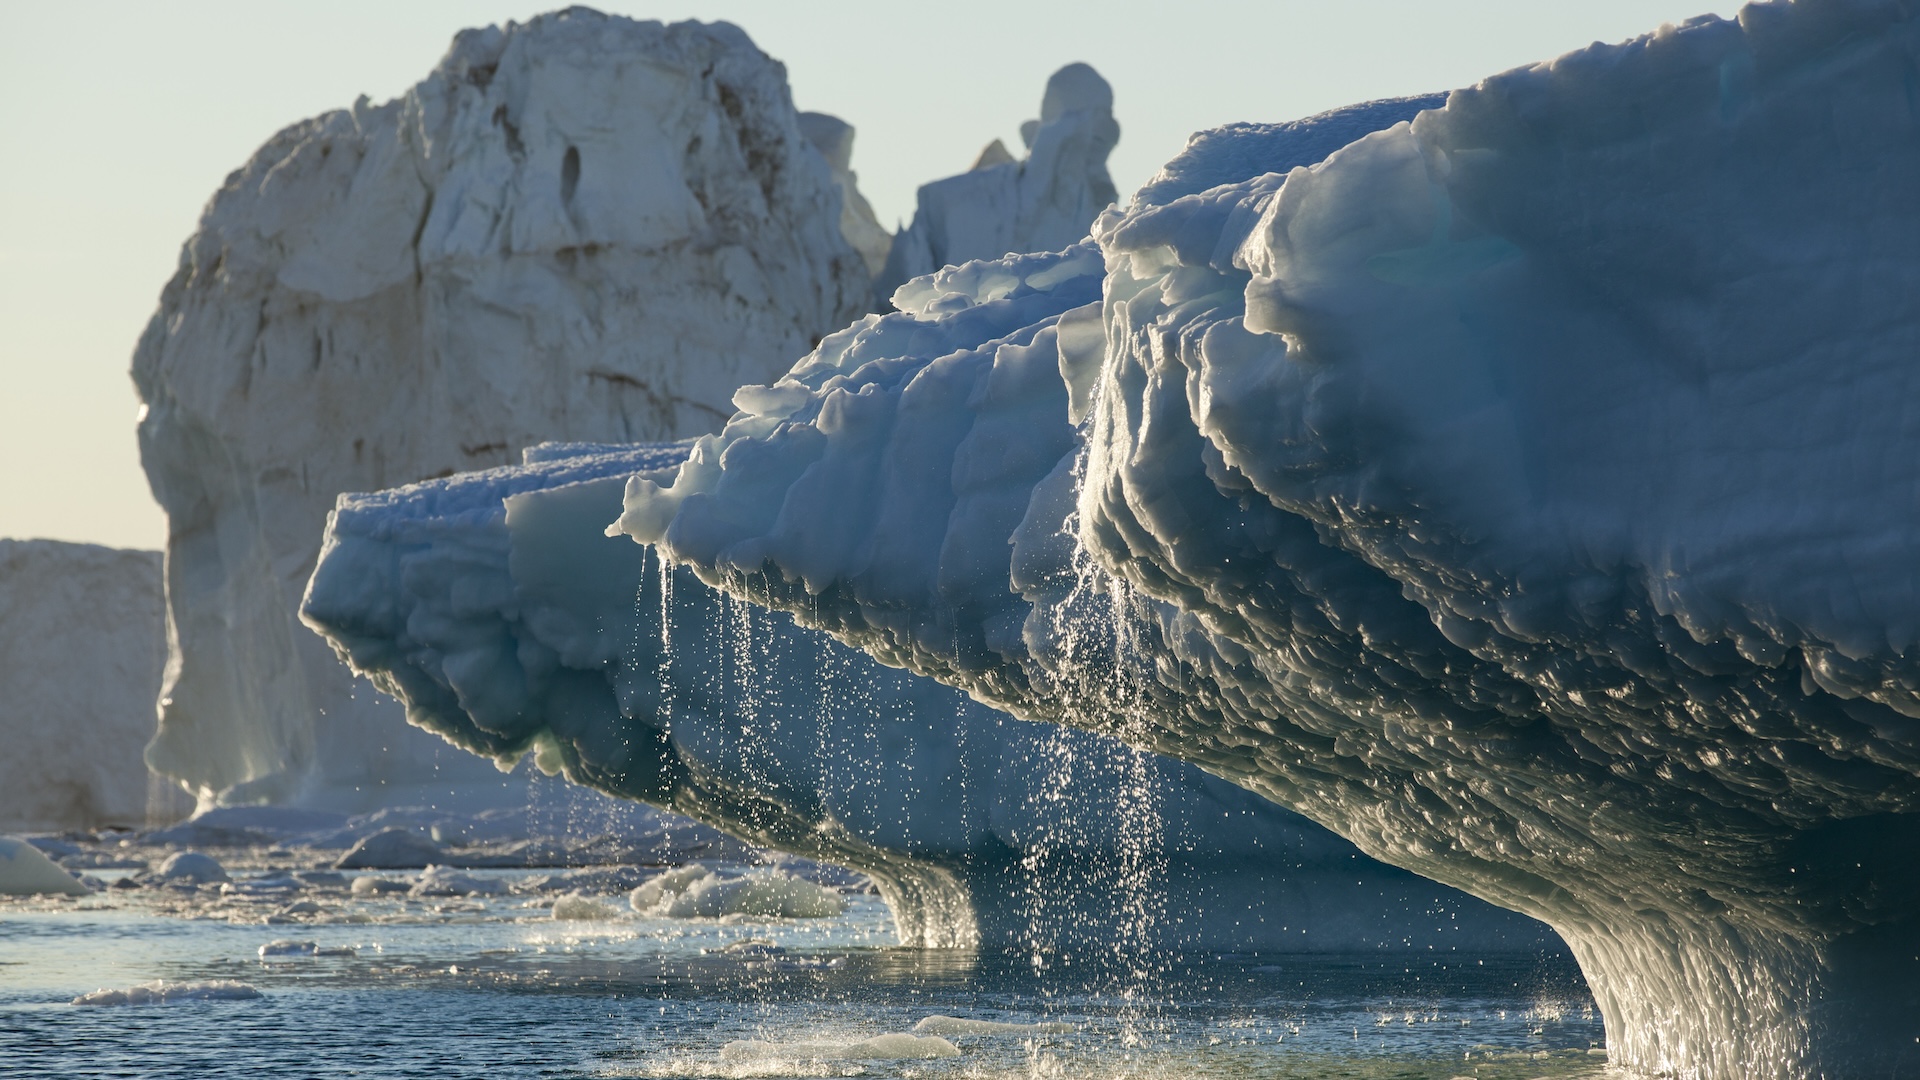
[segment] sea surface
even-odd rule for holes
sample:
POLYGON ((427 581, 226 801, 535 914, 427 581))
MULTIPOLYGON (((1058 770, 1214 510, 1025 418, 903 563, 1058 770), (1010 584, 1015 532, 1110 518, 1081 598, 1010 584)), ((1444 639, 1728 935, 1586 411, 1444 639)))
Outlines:
POLYGON ((636 915, 620 891, 603 891, 599 918, 555 919, 552 881, 531 870, 473 871, 509 889, 500 895, 412 896, 397 889, 418 882, 421 872, 379 871, 293 885, 286 868, 260 864, 224 886, 117 888, 74 899, 0 898, 0 1074, 9 1077, 928 1077, 1494 1078, 1599 1077, 1605 1072, 1602 1025, 1577 970, 1565 956, 1303 955, 1007 956, 895 948, 888 909, 871 892, 849 887, 845 914, 822 919, 667 918, 636 915), (397 891, 358 896, 347 887, 356 876, 382 877, 397 891))

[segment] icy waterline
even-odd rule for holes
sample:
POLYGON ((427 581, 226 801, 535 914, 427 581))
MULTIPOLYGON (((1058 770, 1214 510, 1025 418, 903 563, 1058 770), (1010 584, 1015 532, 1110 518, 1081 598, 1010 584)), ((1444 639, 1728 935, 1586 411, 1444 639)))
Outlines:
POLYGON ((1196 1075, 1321 1080, 1327 1077, 1518 1080, 1598 1076, 1603 1059, 1591 1003, 1565 959, 1512 956, 1486 962, 1232 954, 1173 956, 1146 985, 1097 966, 1043 974, 966 951, 891 949, 887 910, 871 894, 849 890, 845 914, 823 919, 657 919, 631 912, 596 922, 552 918, 570 895, 618 908, 613 880, 660 873, 631 865, 574 872, 486 871, 472 875, 487 891, 450 895, 418 871, 331 875, 264 849, 221 849, 233 880, 221 886, 117 888, 81 900, 0 899, 0 1068, 47 1076, 122 1074, 199 1079, 252 1076, 710 1077, 843 1075, 978 1078, 1066 1075, 1122 1080, 1196 1075), (959 1057, 919 1060, 878 1051, 913 1049, 904 1038, 946 1040, 959 1057), (401 886, 397 893, 356 887, 373 880, 401 886))
POLYGON ((901 291, 905 313, 832 336, 777 384, 737 395, 742 411, 670 477, 631 480, 620 529, 664 549, 707 581, 1022 716, 1086 726, 1201 765, 1316 818, 1377 856, 1549 921, 1575 949, 1606 1015, 1614 1061, 1643 1072, 1693 1077, 1855 1077, 1920 1069, 1920 605, 1912 587, 1920 534, 1908 494, 1920 486, 1909 372, 1920 350, 1919 35, 1910 3, 1767 3, 1495 77, 1316 166, 1201 190, 1179 175, 1272 131, 1229 132, 1168 169, 1174 182, 1101 221, 1080 249, 951 268, 901 291))

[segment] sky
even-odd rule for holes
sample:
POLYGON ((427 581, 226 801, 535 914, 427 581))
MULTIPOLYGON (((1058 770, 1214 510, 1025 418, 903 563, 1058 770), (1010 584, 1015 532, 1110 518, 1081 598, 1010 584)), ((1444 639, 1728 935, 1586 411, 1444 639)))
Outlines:
MULTIPOLYGON (((458 29, 530 17, 553 6, 504 0, 65 2, 0 8, 0 462, 0 538, 42 537, 149 549, 164 546, 165 519, 147 489, 134 436, 138 401, 127 374, 132 352, 207 198, 278 128, 367 96, 379 102, 402 94, 433 67, 458 29)), ((965 169, 992 138, 1017 148, 1019 123, 1036 115, 1047 75, 1069 61, 1090 62, 1113 84, 1122 136, 1109 167, 1122 194, 1140 185, 1197 130, 1235 121, 1285 121, 1356 101, 1448 89, 1599 41, 1618 41, 1706 11, 1731 16, 1737 5, 1701 0, 1192 0, 1171 4, 969 0, 965 4, 666 0, 596 5, 632 17, 736 22, 786 67, 797 107, 837 114, 857 128, 853 163, 863 191, 889 228, 910 216, 917 185, 965 169)))

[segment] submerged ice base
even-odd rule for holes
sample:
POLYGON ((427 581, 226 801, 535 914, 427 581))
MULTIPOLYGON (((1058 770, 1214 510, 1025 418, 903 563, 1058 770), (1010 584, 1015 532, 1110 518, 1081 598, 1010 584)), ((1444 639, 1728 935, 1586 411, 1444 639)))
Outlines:
POLYGON ((1200 764, 1339 830, 1368 852, 1548 921, 1574 948, 1605 1012, 1613 1061, 1641 1072, 1692 1077, 1852 1077, 1920 1070, 1920 617, 1911 568, 1920 562, 1920 431, 1909 385, 1920 346, 1919 26, 1910 3, 1765 3, 1495 77, 1313 166, 1236 182, 1196 165, 1260 147, 1261 132, 1221 133, 1076 252, 964 265, 909 286, 910 320, 867 322, 828 339, 781 382, 736 396, 742 411, 671 476, 632 480, 621 527, 721 587, 1022 716, 1082 725, 1200 764))
POLYGON ((878 881, 905 943, 1035 952, 1247 948, 1309 952, 1524 952, 1560 948, 1543 926, 1372 860, 1312 823, 1195 768, 1128 749, 1112 738, 1012 720, 940 684, 883 667, 784 616, 728 600, 624 538, 603 535, 620 510, 626 478, 637 470, 665 476, 688 447, 553 445, 531 449, 528 463, 340 501, 303 612, 356 667, 407 704, 410 720, 470 750, 508 763, 527 753, 578 782, 687 814, 756 843, 856 868, 878 881))

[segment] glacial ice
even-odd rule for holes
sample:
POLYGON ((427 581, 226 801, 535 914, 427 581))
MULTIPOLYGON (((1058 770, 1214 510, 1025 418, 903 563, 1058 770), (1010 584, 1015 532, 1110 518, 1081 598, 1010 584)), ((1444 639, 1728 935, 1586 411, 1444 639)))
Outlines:
MULTIPOLYGON (((1920 13, 1902 1, 1804 0, 1758 4, 1495 76, 1311 166, 1228 183, 1203 172, 1100 219, 1082 248, 962 266, 920 281, 908 315, 833 334, 781 381, 736 395, 741 411, 674 472, 631 480, 620 527, 720 587, 1022 716, 1084 725, 1202 765, 1340 831, 1369 853, 1546 920, 1571 944, 1605 1013, 1611 1061, 1641 1072, 1690 1077, 1854 1077, 1920 1070, 1920 618, 1915 617, 1917 414, 1904 390, 1920 350, 1920 74, 1920 13)), ((1193 148, 1220 162, 1241 135, 1227 130, 1193 148)))
MULTIPOLYGON (((294 615, 334 496, 505 462, 540 439, 666 439, 712 431, 728 414, 734 388, 773 377, 816 340, 867 308, 870 273, 840 230, 844 184, 803 133, 780 67, 733 26, 637 22, 576 7, 523 23, 463 32, 434 71, 399 99, 329 112, 278 133, 214 195, 134 356, 143 464, 168 519, 167 594, 172 650, 149 762, 208 802, 305 801, 348 809, 450 800, 450 789, 472 789, 480 806, 503 799, 498 775, 403 724, 392 702, 366 692, 294 615)), ((120 663, 147 664, 146 642, 120 663)), ((93 693, 98 679, 58 682, 93 693)))
POLYGON ((8 737, 0 768, 0 829, 30 831, 141 826, 148 813, 149 773, 139 751, 152 733, 166 645, 159 553, 52 541, 0 539, 0 729, 8 737))
POLYGON ((875 275, 876 310, 886 311, 897 287, 943 267, 1010 253, 1057 250, 1081 240, 1097 214, 1117 197, 1105 163, 1119 136, 1110 85, 1089 65, 1074 62, 1053 73, 1045 87, 1040 119, 1023 125, 1027 156, 1017 161, 996 139, 969 171, 924 185, 917 192, 915 215, 910 225, 894 236, 884 267, 875 275))
MULTIPOLYGON (((524 464, 340 500, 302 613, 360 670, 407 703, 410 720, 506 765, 526 754, 577 782, 684 813, 762 845, 851 867, 874 877, 907 943, 1050 951, 1083 945, 1188 948, 1531 950, 1556 947, 1542 926, 1369 860, 1343 841, 1263 799, 1188 767, 1128 751, 1113 739, 1011 721, 941 685, 882 667, 787 618, 723 600, 682 569, 662 578, 659 560, 624 539, 604 536, 633 472, 665 477, 688 453, 685 445, 611 447, 573 444, 532 447, 524 464), (1213 913, 1207 920, 1186 917, 1189 904, 1213 913)), ((1076 275, 1068 293, 1090 300, 1099 262, 1085 253, 1034 258, 1034 274, 1076 275)), ((897 315, 871 321, 874 335, 916 333, 917 317, 897 315)), ((1030 302, 1014 300, 1010 326, 1043 316, 1030 302)), ((902 289, 937 306, 933 284, 902 289)))
POLYGON ((84 884, 30 843, 14 837, 0 836, 0 894, 21 895, 43 894, 86 895, 90 890, 84 884))
POLYGON ((193 884, 215 884, 229 881, 230 877, 220 862, 216 859, 203 853, 191 851, 181 851, 170 854, 154 872, 155 878, 163 882, 181 882, 193 884))
POLYGON ((745 916, 761 918, 831 918, 846 911, 846 901, 834 890, 777 870, 758 870, 742 875, 722 875, 706 867, 695 865, 667 871, 630 892, 629 905, 638 914, 672 918, 719 918, 729 916, 745 916))

